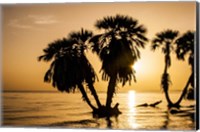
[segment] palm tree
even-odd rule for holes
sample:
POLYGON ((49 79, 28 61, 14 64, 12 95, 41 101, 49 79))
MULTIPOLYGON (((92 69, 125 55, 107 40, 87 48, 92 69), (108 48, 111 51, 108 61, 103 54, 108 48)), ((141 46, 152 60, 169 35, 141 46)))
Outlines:
POLYGON ((80 45, 79 46, 80 50, 83 60, 85 60, 88 64, 88 68, 85 68, 86 76, 85 75, 85 80, 89 89, 91 92, 91 93, 94 97, 98 107, 99 108, 101 107, 101 103, 100 102, 97 94, 93 84, 94 84, 95 81, 94 72, 95 74, 94 69, 91 65, 85 54, 85 50, 88 46, 86 44, 87 40, 93 35, 91 31, 89 31, 81 29, 81 31, 79 32, 73 32, 69 34, 69 39, 72 40, 73 40, 74 44, 80 45), (91 69, 93 74, 86 74, 91 72, 90 71, 91 69))
POLYGON ((170 99, 168 91, 170 83, 171 83, 170 79, 170 75, 168 73, 168 69, 171 65, 171 59, 170 55, 171 53, 174 49, 174 45, 176 38, 178 35, 178 31, 168 30, 166 30, 162 32, 156 34, 156 36, 152 41, 152 45, 151 47, 154 52, 157 48, 161 47, 162 49, 163 54, 164 52, 165 58, 165 65, 164 70, 161 81, 161 85, 164 91, 166 99, 168 103, 169 108, 170 107, 174 104, 173 103, 170 99))
POLYGON ((190 31, 188 31, 176 40, 176 55, 179 60, 183 60, 183 62, 188 55, 188 63, 191 67, 191 71, 192 71, 190 76, 185 86, 179 99, 175 104, 175 105, 179 107, 182 100, 185 95, 187 94, 189 85, 191 85, 193 89, 194 87, 194 32, 190 31))
MULTIPOLYGON (((44 77, 44 81, 47 82, 52 82, 53 87, 55 87, 60 91, 65 91, 68 93, 72 92, 77 88, 79 89, 82 94, 83 98, 87 103, 93 110, 97 110, 96 109, 91 103, 84 88, 83 82, 84 83, 85 82, 89 85, 93 84, 96 78, 96 75, 93 68, 85 56, 84 51, 86 47, 84 42, 90 37, 92 36, 92 32, 85 30, 85 32, 82 28, 81 32, 75 33, 70 34, 69 39, 64 38, 60 40, 56 40, 55 42, 49 44, 48 47, 43 50, 45 54, 41 56, 37 59, 40 61, 42 60, 47 62, 51 61, 51 64, 44 77), (80 39, 76 38, 80 37, 80 39)), ((95 94, 94 89, 92 91, 93 95, 95 94)))
POLYGON ((135 76, 135 72, 132 68, 131 66, 140 58, 140 55, 139 48, 144 48, 145 46, 145 41, 146 43, 147 39, 145 36, 146 30, 143 26, 138 24, 138 21, 128 16, 118 15, 114 16, 111 16, 105 17, 101 20, 98 20, 95 25, 96 28, 100 30, 104 30, 105 31, 101 34, 96 35, 90 39, 90 40, 92 47, 93 52, 97 53, 97 54, 102 62, 102 68, 101 66, 102 75, 102 79, 107 81, 109 80, 108 88, 107 92, 106 109, 109 110, 111 109, 111 106, 113 95, 115 92, 115 88, 118 82, 121 82, 123 87, 125 85, 128 80, 130 83, 133 78, 136 82, 135 76))

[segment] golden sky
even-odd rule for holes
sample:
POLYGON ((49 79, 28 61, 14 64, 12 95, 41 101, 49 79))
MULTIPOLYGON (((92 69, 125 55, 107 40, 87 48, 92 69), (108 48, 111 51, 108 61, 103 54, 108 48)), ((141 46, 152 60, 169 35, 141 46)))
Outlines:
MULTIPOLYGON (((179 30, 182 34, 188 30, 195 30, 196 14, 196 2, 133 2, 131 3, 105 3, 65 4, 42 4, 7 5, 3 5, 2 17, 3 25, 3 43, 2 47, 3 55, 3 67, 2 71, 3 75, 3 89, 6 90, 48 90, 46 91, 54 90, 51 85, 43 82, 43 77, 50 63, 40 62, 37 61, 37 57, 43 54, 42 50, 46 47, 48 43, 60 38, 66 37, 69 32, 80 30, 81 27, 98 32, 94 27, 96 20, 101 19, 106 16, 114 15, 118 14, 127 15, 139 20, 139 23, 144 25, 148 29, 147 37, 151 40, 157 32, 163 31, 165 29, 179 30)), ((160 50, 153 52, 150 49, 150 43, 147 43, 146 48, 141 51, 141 58, 137 63, 136 73, 137 83, 132 82, 131 86, 127 85, 121 89, 121 84, 118 85, 118 91, 136 90, 137 91, 160 91, 160 80, 164 67, 164 56, 160 50)), ((172 65, 169 71, 173 85, 170 88, 170 90, 179 90, 183 88, 190 74, 190 68, 186 62, 177 61, 174 55, 172 55, 172 65)), ((97 56, 89 52, 86 54, 93 65, 97 73, 99 72, 101 65, 97 56)), ((95 84, 96 89, 100 91, 106 91, 108 83, 100 81, 95 84)), ((100 79, 102 74, 97 74, 100 79)))

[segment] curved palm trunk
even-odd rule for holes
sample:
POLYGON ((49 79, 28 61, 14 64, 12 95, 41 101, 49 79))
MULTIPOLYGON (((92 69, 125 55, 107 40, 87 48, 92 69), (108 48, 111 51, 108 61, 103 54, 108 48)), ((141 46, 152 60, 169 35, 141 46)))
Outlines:
POLYGON ((111 107, 112 100, 115 89, 117 77, 117 73, 114 73, 110 78, 107 92, 106 109, 107 107, 108 111, 111 107))
MULTIPOLYGON (((168 89, 168 84, 165 89, 165 87, 162 89, 164 89, 165 97, 167 101, 169 107, 173 105, 173 104, 169 96, 168 89)), ((165 63, 165 67, 164 72, 163 74, 167 74, 167 70, 168 66, 167 68, 167 63, 165 63)))
POLYGON ((101 106, 102 106, 99 100, 98 96, 94 87, 93 84, 88 84, 89 90, 90 88, 91 93, 94 97, 97 105, 99 109, 101 106))
POLYGON ((88 97, 86 92, 85 91, 85 90, 82 84, 79 84, 78 86, 80 90, 80 91, 82 94, 83 98, 92 109, 93 110, 97 109, 91 104, 91 103, 88 97))
POLYGON ((169 95, 168 91, 164 90, 165 96, 166 99, 169 107, 171 107, 173 104, 169 96, 169 95))
POLYGON ((186 94, 188 89, 189 84, 192 82, 193 78, 193 73, 192 73, 189 78, 185 86, 179 99, 175 104, 175 106, 180 106, 180 104, 182 100, 186 94))

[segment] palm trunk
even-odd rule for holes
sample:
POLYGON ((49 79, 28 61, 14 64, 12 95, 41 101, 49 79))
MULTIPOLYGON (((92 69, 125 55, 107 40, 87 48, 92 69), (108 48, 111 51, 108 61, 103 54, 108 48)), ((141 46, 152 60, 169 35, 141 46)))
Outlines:
POLYGON ((179 99, 175 104, 176 106, 180 106, 180 104, 185 95, 186 95, 187 91, 189 85, 193 79, 193 73, 192 73, 189 78, 185 86, 179 99))
POLYGON ((107 96, 106 104, 106 108, 109 110, 111 107, 112 100, 115 89, 117 77, 117 73, 114 73, 110 78, 110 80, 108 85, 107 96))
MULTIPOLYGON (((173 105, 173 104, 169 96, 168 90, 169 88, 167 84, 166 88, 162 88, 164 89, 165 97, 167 101, 169 107, 173 105)), ((167 70, 168 68, 167 63, 165 63, 164 74, 167 74, 167 70)))
POLYGON ((97 109, 91 104, 91 103, 87 95, 87 93, 86 93, 84 88, 82 84, 79 84, 78 86, 80 90, 80 91, 82 94, 82 96, 83 98, 92 109, 93 110, 97 109))
POLYGON ((101 106, 102 106, 99 100, 98 96, 94 87, 93 84, 88 84, 89 90, 90 88, 91 93, 94 97, 97 105, 99 109, 101 106))
POLYGON ((169 96, 169 95, 168 91, 165 91, 164 89, 165 97, 166 99, 169 107, 171 107, 173 104, 169 96))

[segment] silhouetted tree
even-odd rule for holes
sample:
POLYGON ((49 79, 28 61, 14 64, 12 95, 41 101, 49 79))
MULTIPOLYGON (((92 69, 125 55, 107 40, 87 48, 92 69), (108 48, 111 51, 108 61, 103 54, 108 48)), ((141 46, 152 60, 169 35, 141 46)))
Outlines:
POLYGON ((108 87, 107 94, 106 106, 107 110, 111 109, 111 105, 113 96, 117 82, 121 82, 123 87, 128 80, 130 83, 133 78, 135 82, 136 81, 135 74, 135 72, 132 67, 132 66, 140 57, 140 53, 139 48, 144 48, 145 46, 145 41, 146 43, 147 39, 145 36, 146 30, 143 26, 138 24, 138 21, 128 16, 118 15, 115 16, 111 16, 105 17, 101 20, 98 20, 95 25, 96 28, 105 31, 101 34, 95 35, 90 41, 91 43, 93 52, 97 53, 97 54, 102 62, 102 68, 101 66, 102 75, 102 79, 105 80, 109 81, 108 87))
POLYGON ((85 50, 88 46, 87 47, 86 42, 91 36, 92 38, 92 32, 85 30, 81 29, 81 31, 79 32, 73 32, 69 35, 69 39, 72 40, 73 40, 74 44, 76 44, 80 46, 80 49, 79 49, 83 58, 85 59, 83 60, 86 60, 89 65, 90 68, 84 68, 83 66, 83 70, 84 69, 86 74, 85 79, 86 82, 88 87, 91 92, 91 93, 94 97, 98 107, 100 108, 101 107, 101 103, 100 102, 97 94, 93 84, 94 84, 95 80, 94 75, 94 70, 86 56, 84 50, 85 52, 85 50), (92 74, 89 73, 91 73, 90 70, 92 70, 92 74))
POLYGON ((191 85, 193 89, 194 87, 194 32, 188 31, 176 40, 176 46, 177 44, 176 51, 176 55, 179 60, 183 60, 184 61, 187 56, 188 58, 188 63, 191 67, 191 71, 192 71, 190 76, 185 86, 179 99, 175 104, 176 106, 180 106, 180 104, 184 96, 187 94, 189 85, 191 85))
POLYGON ((154 52, 157 48, 161 47, 162 49, 163 54, 164 52, 165 58, 165 65, 164 70, 161 81, 161 85, 164 91, 166 99, 168 103, 169 108, 170 107, 174 104, 173 103, 170 99, 168 91, 169 87, 170 82, 171 83, 170 79, 170 75, 168 73, 168 69, 171 65, 171 59, 170 55, 171 53, 174 49, 175 42, 176 38, 178 35, 178 31, 168 30, 166 30, 162 32, 156 34, 156 36, 152 41, 152 45, 151 47, 154 52))
MULTIPOLYGON (((85 81, 94 96, 97 96, 95 91, 92 86, 96 78, 96 76, 93 68, 87 59, 84 53, 84 51, 87 47, 85 44, 88 38, 92 36, 92 32, 85 30, 82 29, 81 32, 77 32, 73 33, 70 34, 68 39, 65 38, 61 39, 49 44, 48 47, 43 50, 45 54, 41 56, 37 59, 40 61, 42 60, 47 62, 51 61, 51 64, 44 77, 44 81, 47 82, 52 82, 53 87, 55 87, 60 91, 72 92, 77 88, 79 89, 82 94, 83 98, 87 103, 93 110, 97 110, 96 109, 91 103, 84 88, 84 85, 85 81)), ((95 99, 98 99, 98 97, 95 97, 95 99)), ((99 103, 98 100, 95 100, 99 103)))

